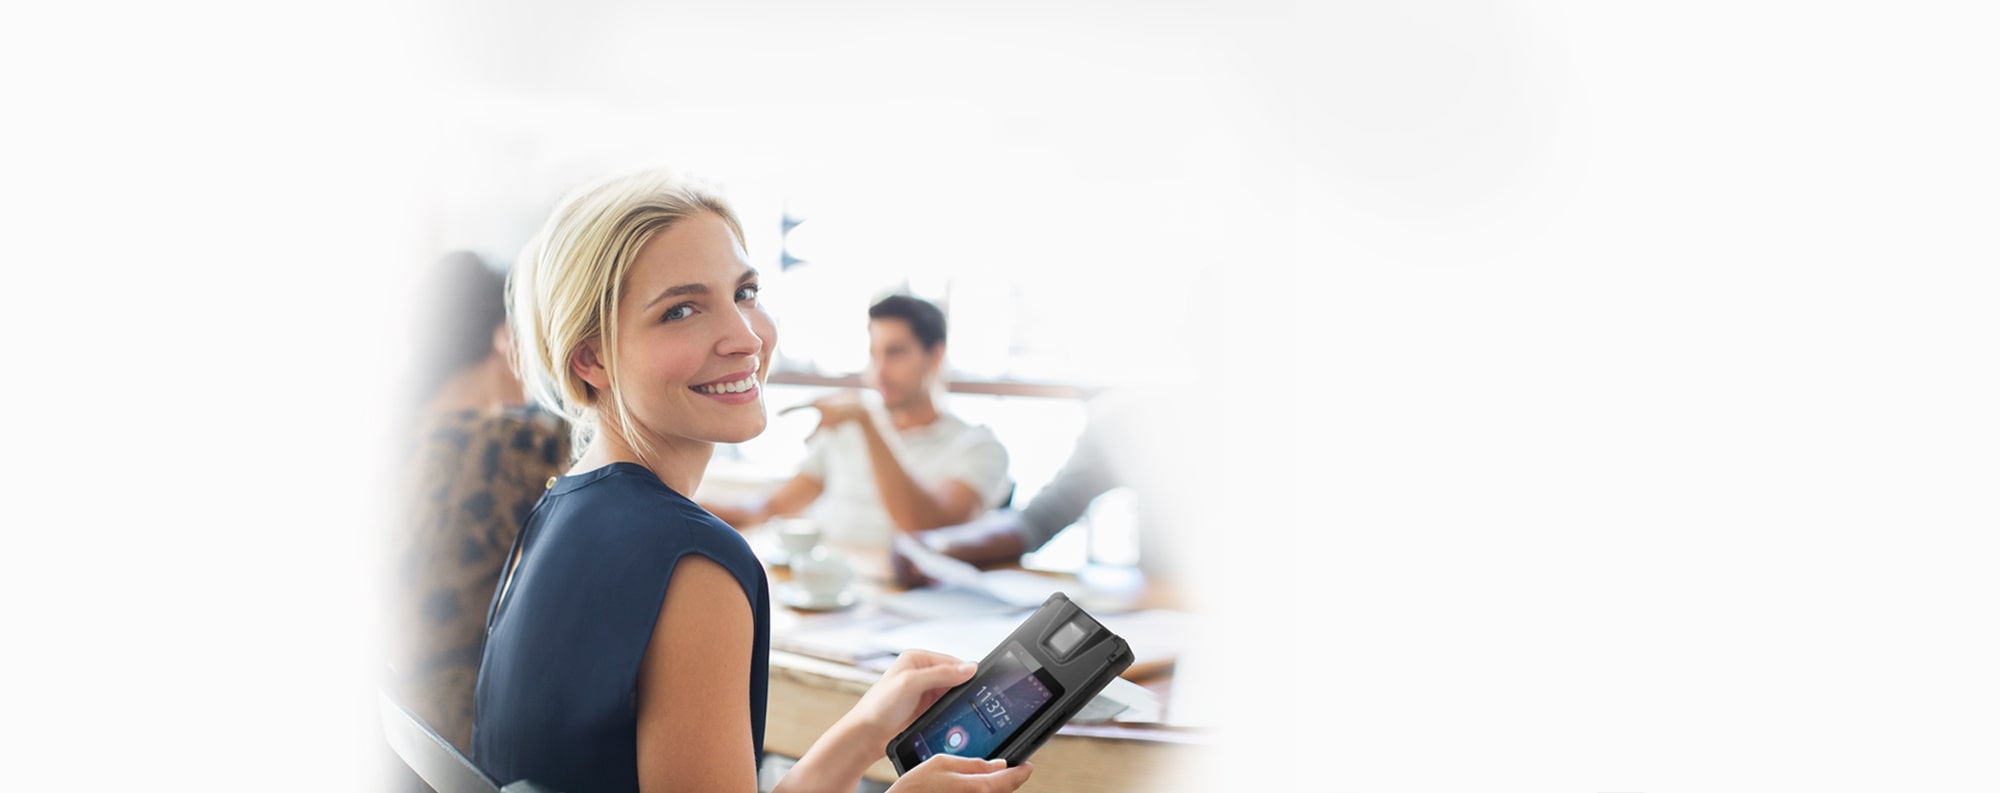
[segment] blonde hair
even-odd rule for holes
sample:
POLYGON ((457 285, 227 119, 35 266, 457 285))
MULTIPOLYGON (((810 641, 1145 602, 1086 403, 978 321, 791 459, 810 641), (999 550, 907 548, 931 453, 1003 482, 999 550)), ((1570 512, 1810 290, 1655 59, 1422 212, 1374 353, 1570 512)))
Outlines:
POLYGON ((507 282, 508 322, 514 343, 514 362, 530 399, 570 421, 575 433, 573 447, 579 454, 598 430, 603 408, 598 390, 578 376, 570 364, 574 354, 594 340, 608 376, 612 416, 622 436, 643 460, 649 458, 650 442, 639 432, 620 392, 616 340, 618 331, 617 308, 638 252, 652 237, 683 219, 708 211, 724 220, 740 246, 747 247, 738 218, 719 194, 695 178, 671 169, 653 169, 604 180, 572 192, 560 202, 539 232, 526 245, 507 282))

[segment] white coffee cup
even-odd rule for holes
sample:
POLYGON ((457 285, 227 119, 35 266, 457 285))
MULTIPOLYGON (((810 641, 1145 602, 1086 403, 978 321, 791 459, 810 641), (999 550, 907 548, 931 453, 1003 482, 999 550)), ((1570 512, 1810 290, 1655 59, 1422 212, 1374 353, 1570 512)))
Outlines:
POLYGON ((787 560, 808 555, 821 541, 822 532, 817 520, 806 517, 777 518, 772 521, 780 543, 787 553, 787 560))
POLYGON ((848 588, 852 579, 852 569, 846 557, 823 547, 815 546, 806 553, 794 557, 790 566, 793 579, 802 590, 815 601, 830 602, 840 597, 848 588))

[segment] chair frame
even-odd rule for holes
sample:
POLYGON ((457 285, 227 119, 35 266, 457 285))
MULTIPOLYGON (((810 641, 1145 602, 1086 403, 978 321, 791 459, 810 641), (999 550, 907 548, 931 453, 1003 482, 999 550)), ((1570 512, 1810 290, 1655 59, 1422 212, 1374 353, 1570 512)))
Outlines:
POLYGON ((389 744, 404 763, 438 793, 557 793, 551 789, 527 780, 519 780, 503 786, 471 762, 469 758, 386 691, 380 691, 377 696, 383 729, 389 744))

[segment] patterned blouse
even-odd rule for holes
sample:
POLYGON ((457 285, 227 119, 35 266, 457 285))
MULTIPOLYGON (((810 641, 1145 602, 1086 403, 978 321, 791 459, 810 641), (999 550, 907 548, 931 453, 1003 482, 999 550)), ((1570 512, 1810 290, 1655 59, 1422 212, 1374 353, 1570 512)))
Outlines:
POLYGON ((473 718, 473 698, 482 649, 486 615, 506 557, 520 528, 552 477, 562 474, 572 460, 568 424, 543 411, 517 407, 500 412, 468 410, 434 416, 423 425, 407 462, 400 505, 406 528, 392 540, 391 611, 394 686, 410 708, 463 751, 469 747, 473 718))

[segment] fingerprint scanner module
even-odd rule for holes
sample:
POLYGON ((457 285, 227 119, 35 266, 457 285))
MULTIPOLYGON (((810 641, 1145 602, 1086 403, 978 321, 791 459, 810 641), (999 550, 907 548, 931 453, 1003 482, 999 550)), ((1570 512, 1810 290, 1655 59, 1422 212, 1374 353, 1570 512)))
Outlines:
POLYGON ((1071 654, 1078 645, 1086 636, 1084 629, 1073 621, 1060 627, 1051 638, 1049 644, 1051 649, 1059 656, 1066 657, 1071 654))

